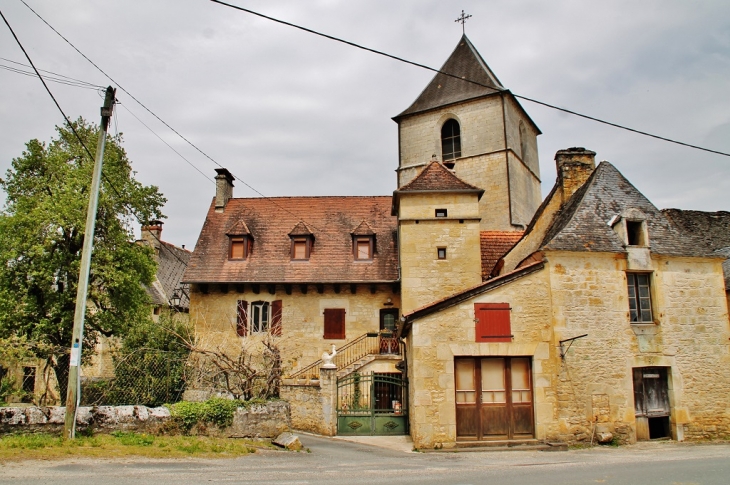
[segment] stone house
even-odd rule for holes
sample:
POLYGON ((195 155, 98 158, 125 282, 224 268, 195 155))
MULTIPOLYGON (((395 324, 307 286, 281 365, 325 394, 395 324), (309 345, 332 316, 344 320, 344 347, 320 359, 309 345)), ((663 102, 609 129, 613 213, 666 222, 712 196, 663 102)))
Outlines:
POLYGON ((659 211, 607 161, 595 166, 595 153, 579 147, 556 153, 557 182, 541 203, 537 140, 540 131, 509 90, 504 88, 465 35, 440 71, 411 106, 394 118, 399 130, 398 186, 391 197, 287 197, 252 199, 233 199, 233 175, 218 168, 217 190, 184 278, 191 286, 190 311, 199 336, 211 347, 231 352, 256 348, 263 339, 276 338, 286 365, 282 396, 291 400, 293 426, 325 433, 410 433, 417 448, 450 447, 488 442, 634 440, 668 437, 680 440, 724 436, 730 431, 726 398, 730 386, 728 301, 722 267, 728 240, 704 241, 669 212, 659 211), (319 356, 334 344, 338 351, 331 370, 319 356))

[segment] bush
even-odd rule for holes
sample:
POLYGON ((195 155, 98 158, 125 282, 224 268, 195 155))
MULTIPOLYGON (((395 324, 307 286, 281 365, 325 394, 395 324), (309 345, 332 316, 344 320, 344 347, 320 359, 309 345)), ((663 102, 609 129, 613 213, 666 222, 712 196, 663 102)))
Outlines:
POLYGON ((183 401, 169 406, 171 413, 171 418, 186 432, 188 432, 197 425, 201 425, 212 424, 224 429, 232 424, 234 415, 236 410, 242 403, 238 401, 219 398, 213 398, 203 402, 193 402, 183 401))

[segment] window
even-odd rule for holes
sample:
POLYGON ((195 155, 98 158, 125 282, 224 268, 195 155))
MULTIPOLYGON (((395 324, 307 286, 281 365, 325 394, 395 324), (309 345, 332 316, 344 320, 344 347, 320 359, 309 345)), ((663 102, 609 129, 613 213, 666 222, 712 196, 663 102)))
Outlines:
POLYGON ((511 342, 513 336, 511 332, 510 313, 511 309, 508 303, 479 303, 475 305, 475 342, 511 342))
POLYGON ((437 248, 437 259, 441 260, 445 260, 446 258, 446 248, 444 247, 441 247, 437 248))
POLYGON ((628 220, 626 221, 627 241, 628 245, 637 246, 646 246, 645 242, 644 231, 644 221, 628 220))
POLYGON ((454 119, 448 119, 441 128, 442 156, 444 161, 451 160, 461 157, 460 128, 459 123, 454 119))
POLYGON ((307 237, 293 237, 292 240, 292 245, 291 260, 307 260, 310 258, 311 248, 311 238, 307 237))
POLYGON ((443 218, 447 217, 447 209, 435 209, 435 217, 439 218, 443 218))
POLYGON ((25 392, 32 395, 35 391, 36 367, 32 367, 28 366, 23 368, 23 376, 22 387, 25 392))
POLYGON ((235 260, 239 260, 246 259, 250 250, 249 245, 249 238, 244 236, 230 236, 230 242, 229 259, 235 260))
POLYGON ((373 260, 373 237, 354 237, 354 252, 355 260, 373 260))
POLYGON ((250 313, 248 309, 249 305, 247 301, 243 300, 237 300, 237 324, 236 329, 238 335, 243 337, 251 333, 262 333, 269 332, 273 335, 280 336, 282 333, 282 301, 278 300, 271 302, 257 301, 251 303, 250 313))
POLYGON ((630 319, 630 323, 653 323, 650 291, 651 293, 650 282, 650 274, 646 273, 627 273, 628 299, 629 299, 630 319))
POLYGON ((324 309, 324 339, 345 339, 345 309, 324 309))

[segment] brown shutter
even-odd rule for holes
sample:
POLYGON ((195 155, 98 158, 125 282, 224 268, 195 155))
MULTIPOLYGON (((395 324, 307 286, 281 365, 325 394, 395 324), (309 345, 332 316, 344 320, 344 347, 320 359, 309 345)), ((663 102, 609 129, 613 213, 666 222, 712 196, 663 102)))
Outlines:
POLYGON ((248 320, 247 316, 248 306, 248 302, 244 300, 237 300, 237 323, 236 330, 238 335, 242 337, 246 336, 248 331, 248 320))
POLYGON ((281 336, 282 332, 282 300, 276 300, 271 303, 272 322, 271 325, 271 334, 275 336, 281 336))
POLYGON ((324 339, 345 339, 345 309, 324 309, 324 339))
POLYGON ((510 307, 508 303, 476 303, 475 308, 476 323, 475 330, 475 338, 476 342, 512 342, 512 336, 510 318, 510 307))

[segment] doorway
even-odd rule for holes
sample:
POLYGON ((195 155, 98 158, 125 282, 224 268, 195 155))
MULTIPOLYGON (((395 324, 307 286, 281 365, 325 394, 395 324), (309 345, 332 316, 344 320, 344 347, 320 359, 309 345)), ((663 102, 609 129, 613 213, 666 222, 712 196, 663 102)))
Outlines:
POLYGON ((670 407, 668 387, 668 367, 641 367, 633 369, 634 398, 636 422, 636 431, 637 441, 671 438, 670 415, 670 407))
POLYGON ((531 369, 531 359, 527 357, 470 357, 455 359, 457 440, 501 440, 530 439, 534 437, 533 400, 531 369))

